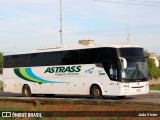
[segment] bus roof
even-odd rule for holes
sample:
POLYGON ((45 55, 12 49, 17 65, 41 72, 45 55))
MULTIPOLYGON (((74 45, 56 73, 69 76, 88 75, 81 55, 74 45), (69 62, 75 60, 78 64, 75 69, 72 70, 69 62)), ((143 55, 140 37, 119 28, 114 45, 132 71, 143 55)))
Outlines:
POLYGON ((99 48, 103 47, 118 48, 130 48, 128 47, 142 48, 141 46, 125 43, 118 43, 116 44, 98 44, 82 45, 78 44, 68 45, 57 46, 51 47, 42 48, 30 51, 31 52, 23 52, 9 53, 5 53, 4 56, 13 55, 28 54, 36 53, 49 52, 60 51, 73 50, 92 48, 99 48))

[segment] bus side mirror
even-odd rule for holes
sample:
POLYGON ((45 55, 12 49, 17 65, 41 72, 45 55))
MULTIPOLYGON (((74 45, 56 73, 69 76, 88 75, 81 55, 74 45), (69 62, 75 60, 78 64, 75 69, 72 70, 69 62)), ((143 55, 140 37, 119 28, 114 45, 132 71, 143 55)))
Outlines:
POLYGON ((157 58, 158 57, 148 57, 154 60, 156 67, 159 67, 159 62, 157 58))
POLYGON ((121 64, 122 69, 126 69, 127 67, 127 60, 125 58, 119 57, 121 64))

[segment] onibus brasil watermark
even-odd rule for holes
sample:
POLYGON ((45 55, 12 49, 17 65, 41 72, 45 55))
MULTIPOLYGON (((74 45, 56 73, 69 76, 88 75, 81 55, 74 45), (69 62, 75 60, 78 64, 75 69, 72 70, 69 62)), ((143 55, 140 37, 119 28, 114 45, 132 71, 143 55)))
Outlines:
POLYGON ((7 117, 18 118, 16 117, 21 118, 27 117, 30 118, 38 118, 42 117, 42 114, 39 112, 1 112, 1 117, 5 117, 9 118, 7 117))

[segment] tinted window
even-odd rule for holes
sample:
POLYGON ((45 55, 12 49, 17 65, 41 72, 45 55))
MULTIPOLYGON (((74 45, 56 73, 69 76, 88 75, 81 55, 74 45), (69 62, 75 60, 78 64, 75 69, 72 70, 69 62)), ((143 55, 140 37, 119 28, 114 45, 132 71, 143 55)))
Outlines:
POLYGON ((116 57, 117 59, 116 49, 112 48, 92 48, 90 49, 72 50, 64 51, 48 52, 40 53, 36 53, 19 55, 5 56, 4 59, 4 68, 21 67, 40 66, 60 65, 64 65, 79 64, 90 64, 106 62, 112 62, 117 60, 116 57))
POLYGON ((36 52, 35 54, 31 54, 30 59, 30 66, 42 66, 47 63, 47 54, 42 53, 42 54, 37 53, 39 54, 37 54, 36 52))
POLYGON ((103 63, 104 62, 108 62, 117 60, 117 53, 115 48, 108 48, 106 49, 107 48, 103 49, 103 51, 100 57, 101 57, 103 63))
POLYGON ((83 64, 89 64, 98 62, 97 59, 99 57, 101 57, 99 55, 101 51, 101 49, 100 49, 94 48, 96 49, 84 49, 80 50, 80 63, 83 64))
POLYGON ((120 48, 119 50, 120 56, 125 57, 139 56, 144 56, 144 52, 143 48, 120 48))
MULTIPOLYGON (((46 54, 46 58, 45 58, 47 61, 46 65, 60 65, 62 61, 62 53, 60 52, 47 52, 49 53, 44 53, 46 54)), ((44 63, 43 66, 45 65, 44 63)))
POLYGON ((90 49, 80 50, 80 60, 81 64, 97 63, 100 63, 110 61, 116 60, 117 56, 116 49, 112 48, 93 48, 95 49, 90 49))
POLYGON ((12 55, 14 56, 5 56, 4 59, 3 66, 4 68, 7 67, 5 68, 9 67, 7 68, 11 67, 15 67, 19 66, 17 67, 29 66, 30 64, 30 55, 20 55, 22 56, 16 55, 12 55))
POLYGON ((77 64, 81 63, 78 61, 80 61, 79 58, 79 50, 71 50, 69 51, 63 51, 62 54, 62 63, 60 64, 64 65, 77 64))

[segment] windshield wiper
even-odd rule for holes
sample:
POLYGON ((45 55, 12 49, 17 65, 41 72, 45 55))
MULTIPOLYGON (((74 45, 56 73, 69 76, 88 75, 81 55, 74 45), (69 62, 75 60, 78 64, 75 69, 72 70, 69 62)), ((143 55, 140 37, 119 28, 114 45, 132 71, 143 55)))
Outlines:
POLYGON ((142 72, 141 72, 137 63, 136 64, 136 69, 135 70, 131 76, 131 81, 135 80, 133 79, 135 75, 138 75, 138 79, 140 75, 142 79, 145 79, 145 77, 142 72))
POLYGON ((130 80, 131 78, 131 81, 135 80, 133 79, 136 74, 138 71, 138 66, 136 62, 136 68, 131 76, 130 80))

